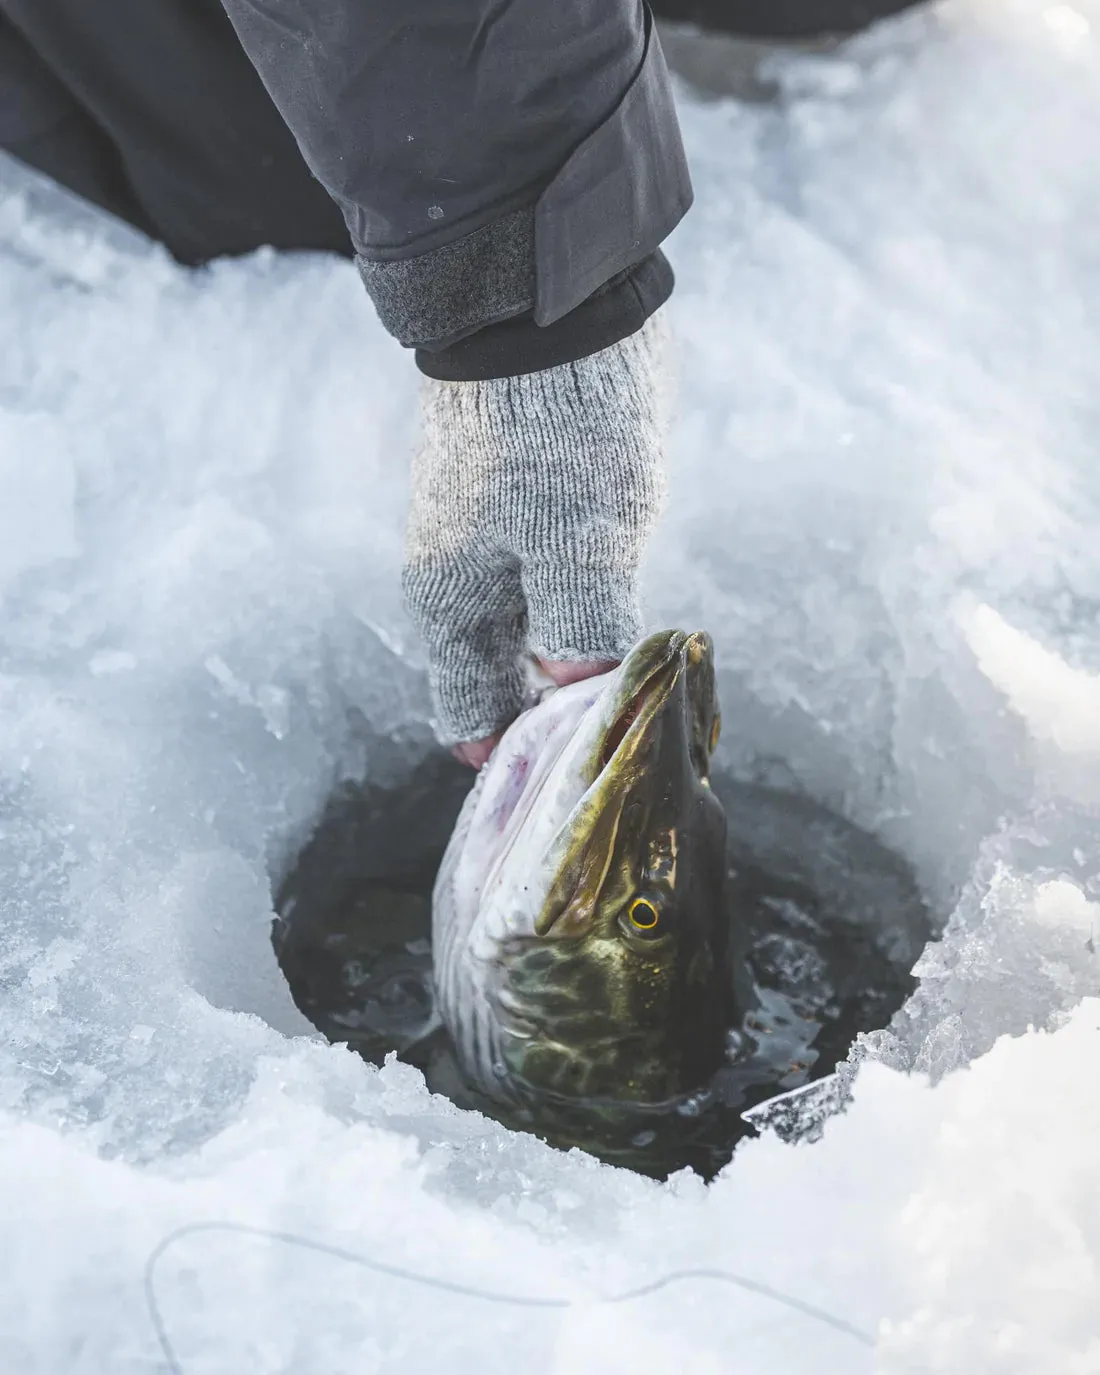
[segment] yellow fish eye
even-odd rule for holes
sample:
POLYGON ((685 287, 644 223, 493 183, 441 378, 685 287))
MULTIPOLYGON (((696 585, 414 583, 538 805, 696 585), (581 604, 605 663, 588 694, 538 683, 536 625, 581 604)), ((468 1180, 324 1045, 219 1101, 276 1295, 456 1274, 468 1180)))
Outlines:
POLYGON ((652 902, 644 898, 637 898, 631 905, 629 912, 629 919, 632 926, 639 931, 651 932, 655 930, 659 921, 659 912, 652 902))

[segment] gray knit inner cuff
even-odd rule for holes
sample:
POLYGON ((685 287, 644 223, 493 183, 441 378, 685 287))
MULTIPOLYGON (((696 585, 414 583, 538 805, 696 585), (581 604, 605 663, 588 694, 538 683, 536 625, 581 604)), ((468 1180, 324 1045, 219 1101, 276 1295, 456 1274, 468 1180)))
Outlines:
POLYGON ((443 348, 483 327, 531 311, 535 298, 534 206, 520 208, 446 245, 404 260, 376 261, 357 255, 357 267, 385 328, 405 346, 443 348))

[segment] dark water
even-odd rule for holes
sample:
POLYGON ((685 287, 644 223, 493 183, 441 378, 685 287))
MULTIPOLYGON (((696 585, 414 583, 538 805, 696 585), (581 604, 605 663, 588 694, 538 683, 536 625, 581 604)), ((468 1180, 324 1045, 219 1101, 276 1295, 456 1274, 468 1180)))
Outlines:
POLYGON ((431 887, 472 774, 443 754, 433 754, 391 786, 348 788, 336 795, 277 896, 273 944, 298 1008, 332 1041, 345 1042, 375 1064, 391 1051, 423 1071, 430 1089, 561 1146, 579 1145, 604 1159, 661 1177, 688 1164, 708 1179, 725 1163, 748 1128, 740 1114, 757 1103, 831 1073, 859 1032, 884 1026, 915 985, 908 972, 932 932, 931 918, 905 865, 865 833, 803 798, 715 774, 712 781, 729 819, 729 910, 756 1005, 731 1032, 729 1062, 703 1092, 672 1107, 643 1110, 538 1100, 508 1111, 486 1101, 464 1083, 445 1033, 434 1020, 431 987, 431 887))

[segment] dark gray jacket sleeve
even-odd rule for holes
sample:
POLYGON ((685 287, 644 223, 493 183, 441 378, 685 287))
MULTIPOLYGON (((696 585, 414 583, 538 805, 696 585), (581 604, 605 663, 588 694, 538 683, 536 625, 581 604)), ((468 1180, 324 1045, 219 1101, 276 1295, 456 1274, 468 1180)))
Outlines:
POLYGON ((643 0, 223 0, 236 30, 313 171, 344 211, 365 284, 387 329, 406 345, 439 350, 499 322, 527 316, 539 327, 559 321, 610 281, 651 256, 690 206, 691 188, 659 39, 643 0))

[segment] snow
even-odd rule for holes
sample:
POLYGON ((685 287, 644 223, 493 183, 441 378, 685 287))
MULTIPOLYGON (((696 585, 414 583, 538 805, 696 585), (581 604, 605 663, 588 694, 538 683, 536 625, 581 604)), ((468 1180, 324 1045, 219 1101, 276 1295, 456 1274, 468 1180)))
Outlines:
POLYGON ((137 238, 65 203, 10 163, 0 167, 0 1202, 0 1369, 23 1373, 166 1371, 144 1288, 147 1260, 175 1229, 218 1221, 294 1235, 377 1263, 507 1296, 570 1300, 569 1308, 523 1308, 445 1291, 251 1231, 183 1231, 156 1261, 153 1295, 185 1375, 251 1371, 693 1372, 1084 1375, 1100 1372, 1100 1207, 1093 1146, 1100 1132, 1097 806, 1100 567, 1097 427, 1100 2, 962 0, 888 24, 830 57, 777 61, 778 104, 683 104, 699 203, 673 241, 682 368, 671 508, 647 569, 654 622, 705 624, 719 643, 728 765, 812 793, 904 853, 949 924, 918 965, 921 986, 890 1029, 864 1038, 851 1102, 814 1144, 751 1139, 710 1189, 686 1174, 662 1185, 545 1147, 428 1095, 417 1072, 393 1063, 378 1071, 316 1039, 290 1003, 267 945, 272 886, 339 777, 386 774, 427 747, 425 690, 396 577, 416 391, 412 365, 373 322, 350 266, 268 253, 187 275, 137 238), (614 1306, 591 1302, 700 1267, 769 1285, 871 1335, 875 1347, 763 1294, 699 1276, 614 1306))

